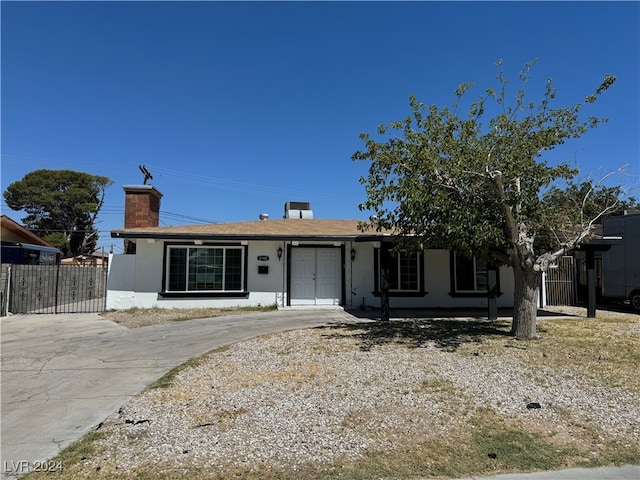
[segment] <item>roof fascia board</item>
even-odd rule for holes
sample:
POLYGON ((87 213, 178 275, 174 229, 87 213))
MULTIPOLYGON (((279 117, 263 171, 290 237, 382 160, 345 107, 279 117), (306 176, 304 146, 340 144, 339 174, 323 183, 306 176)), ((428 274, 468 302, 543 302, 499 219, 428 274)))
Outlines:
POLYGON ((111 232, 111 238, 132 239, 147 239, 170 240, 249 240, 272 241, 285 241, 289 240, 304 241, 358 241, 359 236, 351 235, 252 235, 230 234, 168 234, 120 232, 111 232))

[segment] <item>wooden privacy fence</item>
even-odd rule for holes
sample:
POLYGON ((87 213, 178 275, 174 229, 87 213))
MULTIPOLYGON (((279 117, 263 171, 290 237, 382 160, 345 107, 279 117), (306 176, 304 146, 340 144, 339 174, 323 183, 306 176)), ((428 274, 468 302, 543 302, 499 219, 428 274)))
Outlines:
POLYGON ((545 282, 547 305, 574 305, 577 303, 576 292, 575 269, 574 258, 571 256, 564 256, 557 260, 557 265, 547 270, 545 282))
POLYGON ((107 269, 102 266, 49 265, 3 265, 0 280, 1 296, 0 303, 2 316, 8 313, 20 314, 35 313, 78 313, 101 312, 105 310, 107 285, 107 269))

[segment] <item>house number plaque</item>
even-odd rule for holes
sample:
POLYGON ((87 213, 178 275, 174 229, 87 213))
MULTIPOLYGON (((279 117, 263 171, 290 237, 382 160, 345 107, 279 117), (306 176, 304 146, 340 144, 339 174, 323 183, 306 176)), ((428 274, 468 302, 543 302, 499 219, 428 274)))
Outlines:
POLYGON ((257 260, 260 261, 267 261, 269 260, 269 256, 263 255, 259 255, 258 257, 257 255, 257 260))

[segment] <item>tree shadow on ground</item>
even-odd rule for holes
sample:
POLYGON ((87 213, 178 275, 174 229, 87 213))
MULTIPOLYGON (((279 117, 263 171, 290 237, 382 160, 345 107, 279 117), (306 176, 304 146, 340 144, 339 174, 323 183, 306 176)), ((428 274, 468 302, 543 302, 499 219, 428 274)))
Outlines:
POLYGON ((320 327, 329 331, 324 335, 328 338, 356 338, 361 351, 369 351, 373 348, 387 344, 396 344, 411 348, 424 348, 430 346, 452 352, 458 349, 462 345, 470 343, 479 343, 488 336, 510 337, 511 322, 505 319, 493 320, 478 318, 429 317, 399 318, 395 317, 389 321, 373 320, 354 323, 320 327), (340 330, 348 331, 340 334, 340 330))

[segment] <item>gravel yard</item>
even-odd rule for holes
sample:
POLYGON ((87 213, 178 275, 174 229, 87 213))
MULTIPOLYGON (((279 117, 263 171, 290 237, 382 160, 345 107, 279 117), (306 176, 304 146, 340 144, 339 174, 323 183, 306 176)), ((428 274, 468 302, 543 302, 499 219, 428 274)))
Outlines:
MULTIPOLYGON (((573 453, 562 462, 568 466, 610 462, 603 457, 623 448, 640 464, 640 412, 638 376, 628 377, 624 364, 606 379, 570 348, 551 345, 551 339, 566 334, 555 330, 558 319, 541 322, 541 339, 534 342, 517 342, 507 335, 509 323, 458 319, 452 334, 450 320, 409 320, 393 321, 391 326, 378 322, 292 331, 253 339, 224 348, 203 357, 191 367, 178 372, 169 387, 149 389, 126 404, 100 426, 94 454, 83 456, 77 473, 100 471, 102 475, 153 470, 157 476, 202 471, 214 472, 214 479, 260 471, 256 478, 267 477, 264 472, 303 471, 359 461, 372 453, 419 449, 429 445, 472 452, 473 435, 481 431, 525 432, 558 450, 571 448, 573 453)), ((637 316, 621 314, 603 323, 608 338, 629 341, 631 356, 640 344, 637 316)), ((518 470, 499 457, 482 471, 491 472, 518 470)), ((576 330, 587 320, 573 321, 576 330)), ((611 355, 603 345, 599 355, 611 355)), ((436 468, 424 472, 439 474, 436 468)))

